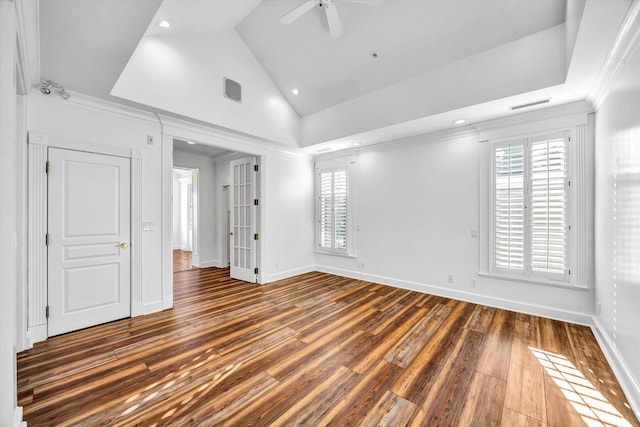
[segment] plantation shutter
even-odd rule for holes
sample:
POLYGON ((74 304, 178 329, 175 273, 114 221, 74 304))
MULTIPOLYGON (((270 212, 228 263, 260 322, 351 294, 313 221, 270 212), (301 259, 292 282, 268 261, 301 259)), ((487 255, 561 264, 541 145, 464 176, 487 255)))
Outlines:
POLYGON ((566 219, 567 203, 566 184, 567 180, 566 159, 567 155, 566 150, 565 138, 559 138, 532 142, 531 147, 531 267, 533 271, 558 274, 564 274, 566 269, 567 253, 566 219))
POLYGON ((331 169, 321 170, 319 174, 319 197, 320 201, 319 218, 319 246, 326 249, 347 250, 348 238, 348 176, 346 168, 331 169))
POLYGON ((524 203, 525 199, 524 188, 524 159, 525 147, 523 143, 498 147, 495 151, 495 243, 495 265, 498 269, 523 270, 524 266, 524 203))
POLYGON ((346 169, 334 170, 333 178, 334 178, 333 186, 334 202, 334 227, 335 231, 334 238, 334 249, 347 249, 347 173, 346 169))
POLYGON ((320 232, 319 245, 323 248, 332 248, 333 224, 333 171, 321 171, 319 175, 320 181, 320 214, 319 212, 320 232))

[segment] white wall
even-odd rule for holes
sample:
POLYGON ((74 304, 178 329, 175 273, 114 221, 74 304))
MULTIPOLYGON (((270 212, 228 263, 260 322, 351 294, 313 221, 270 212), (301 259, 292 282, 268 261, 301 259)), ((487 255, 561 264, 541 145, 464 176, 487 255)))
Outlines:
POLYGON ((85 106, 76 102, 81 96, 75 95, 67 102, 53 95, 47 97, 38 93, 31 94, 29 104, 27 130, 50 134, 103 146, 124 147, 134 149, 142 153, 142 221, 154 223, 154 230, 142 233, 142 250, 143 262, 142 271, 143 293, 143 303, 147 310, 160 309, 162 300, 161 271, 158 267, 161 263, 161 140, 160 127, 157 121, 152 115, 136 117, 132 114, 128 116, 113 112, 85 106), (147 135, 152 135, 157 142, 153 145, 147 144, 147 135))
POLYGON ((181 211, 181 187, 179 179, 181 177, 175 172, 173 173, 172 198, 172 249, 181 249, 183 245, 181 228, 182 224, 181 211))
POLYGON ((16 91, 17 86, 15 78, 16 64, 15 58, 16 34, 16 24, 13 2, 0 0, 0 75, 0 201, 0 209, 0 290, 2 296, 0 300, 0 426, 12 426, 21 420, 21 413, 16 400, 16 327, 17 323, 16 312, 17 245, 16 208, 19 199, 16 193, 16 179, 19 175, 16 166, 16 91))
POLYGON ((212 157, 180 152, 174 152, 173 160, 174 166, 195 169, 199 169, 198 188, 198 235, 198 248, 199 262, 198 267, 205 267, 214 266, 218 256, 216 249, 216 243, 217 235, 215 225, 215 199, 216 179, 214 159, 212 157))
MULTIPOLYGON (((472 230, 480 230, 479 204, 480 200, 479 167, 483 152, 478 136, 471 132, 466 135, 437 140, 434 135, 414 138, 408 143, 388 144, 356 153, 356 258, 316 254, 316 262, 321 270, 494 306, 585 323, 589 323, 593 305, 593 289, 579 289, 505 280, 478 276, 480 249, 479 239, 472 236, 472 230), (453 275, 453 283, 448 283, 448 275, 453 275), (472 278, 477 286, 472 286, 472 278)), ((537 132, 550 131, 543 121, 537 132)))
POLYGON ((299 118, 268 75, 235 31, 231 30, 203 33, 144 36, 110 94, 123 98, 241 132, 296 147, 299 136, 299 118), (242 103, 223 97, 223 80, 225 76, 242 84, 242 103))
POLYGON ((619 357, 618 368, 631 379, 626 390, 629 400, 635 401, 636 414, 640 416, 640 116, 640 50, 637 46, 618 79, 597 111, 596 120, 596 270, 596 313, 601 331, 611 346, 610 350, 619 357))
POLYGON ((263 212, 266 228, 261 231, 267 242, 262 254, 265 280, 268 282, 314 270, 314 200, 313 163, 310 158, 280 153, 274 153, 263 159, 263 169, 267 171, 263 178, 265 182, 265 195, 266 203, 263 212))

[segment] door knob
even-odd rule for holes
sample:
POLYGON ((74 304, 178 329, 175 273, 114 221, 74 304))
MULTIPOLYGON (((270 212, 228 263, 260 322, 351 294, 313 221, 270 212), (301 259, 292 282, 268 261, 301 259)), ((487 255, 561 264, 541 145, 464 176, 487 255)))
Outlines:
POLYGON ((120 246, 122 249, 126 249, 128 247, 128 243, 124 242, 120 244, 120 246))

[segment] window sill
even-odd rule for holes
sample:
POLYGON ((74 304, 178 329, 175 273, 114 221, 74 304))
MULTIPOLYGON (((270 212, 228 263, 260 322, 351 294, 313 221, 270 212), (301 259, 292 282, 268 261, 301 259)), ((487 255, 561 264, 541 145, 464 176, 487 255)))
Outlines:
POLYGON ((514 276, 504 275, 492 273, 480 272, 476 274, 481 277, 502 280, 506 280, 518 282, 529 283, 539 285, 549 286, 582 291, 587 291, 591 289, 589 286, 581 285, 576 285, 565 282, 557 281, 546 279, 538 279, 514 276))
POLYGON ((356 254, 351 254, 335 252, 320 250, 316 249, 314 253, 325 255, 336 256, 346 258, 356 258, 356 254))

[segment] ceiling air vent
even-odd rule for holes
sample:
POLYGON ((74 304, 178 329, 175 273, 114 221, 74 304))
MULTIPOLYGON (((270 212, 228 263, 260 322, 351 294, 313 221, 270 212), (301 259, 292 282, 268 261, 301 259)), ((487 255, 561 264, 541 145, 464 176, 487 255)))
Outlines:
POLYGON ((241 85, 237 82, 225 77, 224 78, 224 96, 229 99, 239 102, 241 102, 241 85))
POLYGON ((509 107, 510 110, 517 110, 525 108, 529 108, 535 106, 548 103, 550 102, 550 98, 540 100, 527 103, 509 107))

